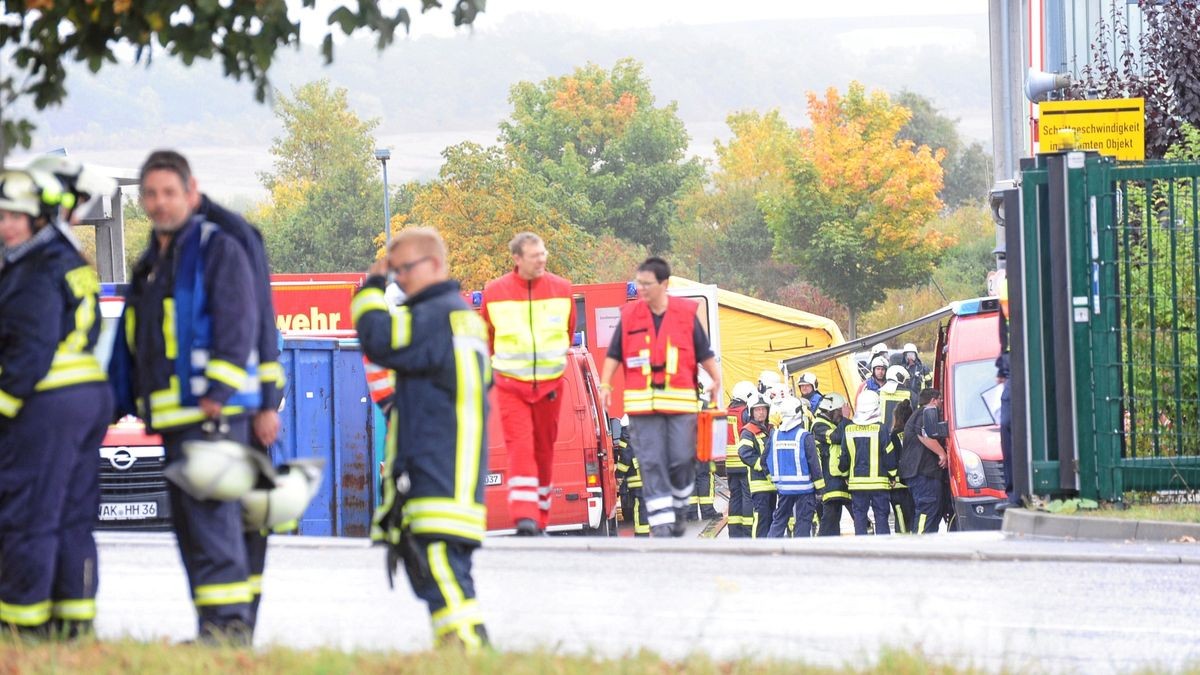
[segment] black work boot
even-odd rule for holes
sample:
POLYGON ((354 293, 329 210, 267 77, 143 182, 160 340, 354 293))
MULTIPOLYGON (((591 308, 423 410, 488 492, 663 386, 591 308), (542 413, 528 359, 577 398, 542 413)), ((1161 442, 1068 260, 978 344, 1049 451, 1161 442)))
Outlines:
POLYGON ((675 522, 672 528, 672 536, 677 537, 682 537, 686 532, 686 524, 688 520, 688 513, 696 510, 692 507, 679 507, 675 509, 675 522))
POLYGON ((650 528, 650 536, 653 538, 668 538, 674 536, 672 525, 665 524, 661 525, 655 525, 650 528))

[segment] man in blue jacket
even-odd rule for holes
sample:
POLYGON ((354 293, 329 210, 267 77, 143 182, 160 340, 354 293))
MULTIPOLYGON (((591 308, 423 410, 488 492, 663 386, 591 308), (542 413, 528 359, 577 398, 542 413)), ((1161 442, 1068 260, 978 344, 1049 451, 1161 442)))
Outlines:
POLYGON ((371 536, 388 547, 388 573, 402 559, 414 593, 428 604, 435 643, 473 650, 488 644, 471 571, 473 551, 482 544, 487 522, 483 499, 487 461, 487 392, 492 382, 487 326, 479 315, 462 300, 459 283, 449 278, 444 242, 435 229, 420 227, 402 230, 393 241, 387 258, 376 262, 352 304, 352 314, 364 353, 374 362, 395 372, 395 392, 390 416, 383 503, 376 511, 371 536), (390 312, 383 291, 390 270, 408 299, 390 312))
MULTIPOLYGON (((222 228, 194 211, 199 189, 184 157, 170 150, 152 153, 140 171, 140 199, 154 227, 149 246, 134 266, 131 285, 110 364, 110 376, 117 395, 117 415, 138 414, 149 429, 162 435, 169 463, 182 460, 184 443, 206 437, 205 424, 220 419, 228 425, 228 439, 244 444, 250 441, 251 417, 264 406, 258 372, 262 309, 253 267, 244 245, 222 228)), ((198 617, 198 637, 203 643, 248 643, 252 636, 254 600, 250 558, 243 535, 242 509, 239 502, 197 498, 173 484, 169 486, 173 524, 198 617)))

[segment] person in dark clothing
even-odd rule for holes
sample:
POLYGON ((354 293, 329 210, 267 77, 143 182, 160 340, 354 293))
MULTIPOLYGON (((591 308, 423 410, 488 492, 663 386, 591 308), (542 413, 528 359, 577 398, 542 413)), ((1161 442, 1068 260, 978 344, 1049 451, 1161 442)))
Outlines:
POLYGON ((924 389, 920 395, 921 408, 909 418, 905 426, 900 463, 900 475, 909 486, 914 500, 915 512, 912 530, 915 534, 932 533, 937 531, 941 513, 943 477, 947 464, 946 452, 936 435, 941 416, 940 408, 942 401, 941 391, 934 389, 924 389))
MULTIPOLYGON (((901 478, 893 482, 890 492, 897 533, 911 533, 913 526, 914 502, 911 492, 901 478)), ((906 422, 913 416, 913 409, 911 404, 907 399, 898 403, 894 410, 889 440, 891 448, 890 452, 899 460, 902 456, 903 441, 906 422)))
POLYGON ((820 401, 818 413, 812 424, 812 433, 815 439, 825 482, 825 488, 821 497, 822 503, 818 536, 839 536, 843 508, 848 506, 851 498, 847 483, 848 473, 842 468, 843 442, 846 427, 850 424, 850 406, 840 394, 830 394, 820 401))
MULTIPOLYGON (((184 461, 184 444, 209 437, 210 429, 227 427, 227 439, 248 446, 253 428, 263 445, 273 441, 279 419, 270 405, 264 416, 260 365, 264 309, 251 257, 240 239, 195 210, 199 201, 198 185, 185 158, 173 151, 155 151, 143 165, 140 177, 140 198, 154 229, 148 248, 136 262, 109 369, 117 401, 117 417, 137 413, 151 431, 161 434, 169 465, 184 461)), ((199 641, 209 644, 247 644, 252 641, 256 595, 251 575, 255 566, 245 536, 240 502, 201 498, 172 482, 169 487, 173 525, 197 613, 199 641)), ((266 379, 276 379, 269 366, 266 379)))
POLYGON ((59 206, 44 203, 47 196, 58 197, 56 179, 14 171, 0 173, 0 336, 0 627, 28 637, 75 636, 89 631, 96 612, 97 554, 92 532, 99 505, 97 454, 111 416, 112 396, 94 352, 99 333, 99 280, 96 272, 69 240, 59 222, 59 206))
POLYGON ((444 241, 434 229, 421 227, 402 230, 393 241, 387 257, 372 265, 365 283, 352 302, 352 315, 365 354, 376 363, 396 372, 396 391, 390 417, 383 500, 374 515, 371 539, 388 547, 388 574, 401 559, 414 593, 428 605, 435 643, 476 650, 489 644, 472 574, 472 556, 484 540, 486 512, 483 500, 487 461, 487 395, 492 383, 488 329, 482 318, 461 297, 459 282, 450 279, 444 241), (392 311, 385 299, 386 275, 391 270, 408 299, 392 311))

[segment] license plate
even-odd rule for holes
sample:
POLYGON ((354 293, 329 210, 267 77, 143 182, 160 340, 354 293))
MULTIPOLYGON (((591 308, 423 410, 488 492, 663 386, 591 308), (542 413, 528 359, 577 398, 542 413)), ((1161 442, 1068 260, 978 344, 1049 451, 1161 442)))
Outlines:
POLYGON ((502 484, 502 473, 489 473, 485 480, 485 486, 498 486, 502 484))
POLYGON ((158 518, 157 502, 129 502, 127 503, 109 503, 100 505, 99 519, 103 521, 122 520, 136 520, 158 518))

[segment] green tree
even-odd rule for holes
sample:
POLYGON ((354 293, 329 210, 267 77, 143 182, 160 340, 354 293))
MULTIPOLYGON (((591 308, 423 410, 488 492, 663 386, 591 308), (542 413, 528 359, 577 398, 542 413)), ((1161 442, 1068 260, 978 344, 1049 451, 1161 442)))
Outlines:
POLYGON ((942 206, 937 194, 942 185, 941 154, 897 136, 909 116, 908 111, 881 92, 867 92, 864 86, 854 81, 844 96, 831 87, 823 99, 809 93, 810 129, 801 130, 802 152, 792 171, 792 188, 783 196, 764 199, 768 225, 775 237, 777 255, 803 269, 812 282, 849 310, 849 336, 857 336, 857 316, 883 301, 887 290, 912 286, 927 280, 948 240, 931 226, 942 206))
POLYGON ((946 206, 952 207, 985 199, 992 185, 992 158, 979 142, 966 143, 958 129, 958 121, 942 114, 928 98, 903 89, 892 100, 908 109, 911 116, 898 134, 899 139, 909 140, 918 146, 924 145, 936 150, 941 148, 944 152, 942 163, 944 178, 939 197, 946 206))
POLYGON ((361 269, 373 254, 373 237, 383 229, 382 186, 373 152, 373 132, 378 120, 362 120, 349 108, 346 89, 331 89, 326 79, 294 88, 291 99, 280 94, 274 110, 284 127, 284 134, 274 139, 270 151, 275 158, 273 171, 260 174, 261 183, 270 191, 271 199, 251 215, 261 226, 273 269, 279 272, 329 272, 361 269))
POLYGON ((774 240, 758 202, 766 196, 784 194, 790 184, 788 165, 799 156, 800 137, 776 109, 764 114, 753 111, 733 113, 726 120, 734 136, 726 143, 715 143, 718 164, 708 183, 680 200, 680 221, 672 227, 672 257, 674 266, 684 275, 731 290, 778 301, 777 293, 795 278, 795 266, 776 260, 773 255, 774 240))
POLYGON ((698 181, 704 170, 697 159, 685 159, 688 137, 674 103, 658 108, 641 65, 633 59, 620 59, 610 71, 593 64, 578 68, 570 75, 548 78, 540 83, 520 82, 511 89, 512 116, 500 125, 502 141, 514 148, 518 161, 527 170, 586 199, 570 214, 571 220, 593 235, 611 233, 663 253, 670 247, 669 226, 676 216, 675 199, 698 181))
MULTIPOLYGON (((227 77, 252 81, 258 101, 265 100, 270 89, 267 73, 279 48, 299 44, 300 24, 292 15, 298 8, 283 0, 230 0, 224 1, 134 0, 17 0, 5 2, 0 10, 0 45, 10 51, 4 72, 0 76, 0 111, 7 111, 18 102, 28 100, 37 111, 59 104, 67 97, 65 62, 84 62, 92 72, 118 64, 118 50, 133 47, 136 61, 149 64, 158 49, 188 65, 197 59, 219 60, 227 77)), ((348 35, 362 28, 376 36, 379 50, 391 43, 397 26, 409 27, 410 15, 403 6, 390 16, 384 14, 378 0, 359 0, 352 9, 344 3, 334 3, 324 25, 330 26, 321 48, 327 63, 333 61, 333 25, 348 35)), ((34 126, 28 118, 5 116, 0 141, 0 163, 15 142, 28 147, 34 126)), ((459 0, 452 4, 455 25, 471 24, 486 0, 459 0)), ((422 11, 441 6, 439 0, 421 0, 422 11)), ((303 8, 314 8, 317 0, 302 0, 303 8)))
MULTIPOLYGON (((393 218, 393 232, 409 224, 434 226, 446 240, 451 272, 467 288, 481 288, 487 281, 508 271, 512 262, 507 246, 512 236, 521 231, 533 231, 543 237, 550 253, 550 269, 577 282, 595 281, 594 237, 571 224, 567 214, 571 209, 573 196, 520 166, 505 148, 465 142, 443 150, 444 162, 437 179, 422 187, 413 195, 411 208, 393 218)), ((382 247, 380 236, 375 243, 382 247)))

